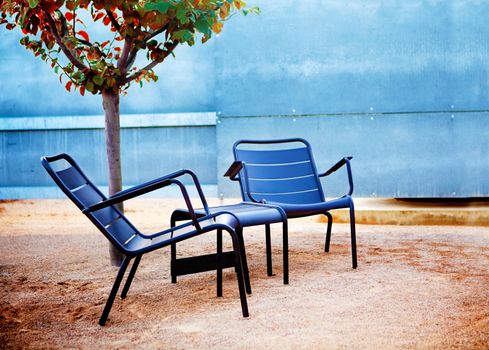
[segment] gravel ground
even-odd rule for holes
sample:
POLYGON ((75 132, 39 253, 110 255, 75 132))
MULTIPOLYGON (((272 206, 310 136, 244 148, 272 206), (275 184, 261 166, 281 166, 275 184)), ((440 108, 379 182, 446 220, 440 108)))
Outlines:
MULTIPOLYGON (((253 293, 248 299, 250 318, 242 318, 235 275, 232 268, 224 271, 224 297, 215 297, 215 272, 180 277, 177 284, 170 284, 168 248, 144 256, 128 297, 123 301, 117 298, 105 328, 96 325, 116 272, 109 264, 107 241, 70 202, 62 200, 40 200, 36 201, 0 201, 0 348, 78 348, 249 349, 489 349, 489 228, 473 226, 357 226, 358 236, 359 268, 352 271, 349 244, 349 225, 334 224, 331 253, 323 253, 325 224, 311 218, 291 220, 289 240, 290 285, 282 285, 282 252, 280 226, 271 227, 275 276, 266 277, 264 234, 262 228, 244 229, 253 293)), ((143 232, 155 232, 167 226, 171 209, 182 205, 175 200, 142 199, 129 201, 126 207, 127 214, 143 232)), ((181 243, 178 252, 182 256, 214 252, 215 235, 207 234, 181 243)))

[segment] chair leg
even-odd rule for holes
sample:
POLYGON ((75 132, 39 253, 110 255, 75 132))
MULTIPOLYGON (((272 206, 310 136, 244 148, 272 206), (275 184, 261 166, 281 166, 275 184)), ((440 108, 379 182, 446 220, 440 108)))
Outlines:
POLYGON ((222 260, 222 229, 218 229, 217 232, 217 284, 217 297, 222 297, 222 271, 223 273, 222 263, 221 258, 222 260))
POLYGON ((265 226, 266 242, 266 249, 267 269, 267 276, 273 276, 272 259, 271 237, 271 235, 270 224, 266 224, 265 226))
POLYGON ((126 298, 128 292, 132 282, 135 274, 140 262, 142 255, 138 255, 135 259, 132 266, 124 286, 122 291, 121 294, 121 298, 124 299, 126 298))
POLYGON ((357 267, 357 259, 356 242, 356 238, 355 219, 354 206, 353 202, 351 202, 350 207, 350 215, 351 235, 351 239, 352 259, 352 266, 355 270, 357 267))
POLYGON ((324 250, 325 252, 329 252, 330 247, 331 233, 332 224, 333 220, 332 216, 329 212, 325 212, 326 217, 327 215, 328 221, 327 226, 327 230, 325 242, 325 246, 324 250))
POLYGON ((248 307, 246 297, 246 293, 244 279, 244 271, 242 262, 244 257, 242 255, 242 250, 240 246, 238 235, 237 233, 231 230, 227 230, 230 235, 231 235, 235 257, 236 274, 237 276, 242 312, 243 317, 248 317, 249 315, 248 307))
POLYGON ((105 324, 112 306, 116 295, 128 265, 131 258, 126 256, 123 261, 117 275, 105 306, 101 316, 99 320, 99 325, 102 326, 105 324))
POLYGON ((242 265, 244 275, 244 279, 246 287, 246 291, 249 295, 250 294, 252 293, 249 273, 249 268, 248 268, 246 252, 243 235, 243 229, 241 228, 236 228, 236 232, 238 239, 241 251, 239 252, 241 253, 242 265))
POLYGON ((288 225, 286 220, 283 224, 283 276, 284 284, 289 284, 289 274, 288 243, 288 225))
MULTIPOLYGON (((176 283, 177 281, 177 276, 178 275, 174 274, 173 267, 174 262, 175 264, 176 258, 176 244, 172 242, 171 247, 171 283, 176 283)), ((176 222, 172 216, 171 221, 171 225, 172 229, 174 226, 175 228, 176 222)))
MULTIPOLYGON (((171 265, 172 267, 176 260, 176 245, 177 244, 173 243, 171 245, 171 265)), ((171 268, 171 283, 176 283, 177 281, 177 275, 174 273, 173 268, 171 268)))

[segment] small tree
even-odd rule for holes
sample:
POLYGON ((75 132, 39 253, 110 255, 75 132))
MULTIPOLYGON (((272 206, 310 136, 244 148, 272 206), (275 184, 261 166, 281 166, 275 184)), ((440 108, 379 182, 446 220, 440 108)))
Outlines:
MULTIPOLYGON (((208 42, 213 33, 221 32, 224 22, 237 12, 245 14, 258 11, 258 8, 245 8, 244 0, 49 0, 0 0, 0 25, 4 24, 8 30, 20 28, 25 35, 19 42, 50 65, 59 76, 60 82, 65 81, 65 88, 69 91, 78 90, 82 96, 88 91, 93 94, 101 94, 105 118, 105 132, 109 179, 109 196, 122 189, 120 141, 119 96, 127 91, 131 84, 143 85, 143 81, 158 81, 153 68, 174 53, 175 48, 180 44, 194 45, 196 39, 200 39, 202 43, 208 42), (106 37, 102 40, 91 40, 91 35, 88 30, 87 21, 97 22, 106 27, 106 37), (145 51, 147 61, 139 68, 134 66, 137 55, 145 51)), ((123 257, 112 246, 110 250, 112 265, 119 265, 123 257)), ((97 24, 91 24, 92 30, 97 24)))

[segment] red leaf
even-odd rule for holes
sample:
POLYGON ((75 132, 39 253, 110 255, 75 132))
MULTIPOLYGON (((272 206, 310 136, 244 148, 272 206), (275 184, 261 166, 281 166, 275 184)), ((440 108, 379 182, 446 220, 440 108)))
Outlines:
POLYGON ((108 44, 109 44, 110 41, 106 41, 101 44, 101 48, 103 48, 108 44))
POLYGON ((114 47, 114 51, 120 52, 121 50, 121 48, 119 47, 114 47))
POLYGON ((59 78, 60 82, 61 84, 62 82, 62 78, 63 74, 60 74, 59 78))
POLYGON ((85 86, 81 86, 80 88, 80 92, 81 96, 84 96, 85 92, 85 86))
POLYGON ((103 21, 104 25, 109 25, 110 23, 110 18, 107 16, 105 16, 103 21))
POLYGON ((72 19, 76 16, 74 14, 70 12, 66 12, 65 17, 67 18, 65 19, 69 21, 74 20, 72 19))
POLYGON ((99 20, 103 17, 104 17, 104 14, 102 12, 98 12, 93 18, 93 19, 95 22, 99 20))
POLYGON ((24 29, 23 27, 22 31, 24 35, 25 33, 25 35, 29 33, 28 32, 25 27, 24 29))
POLYGON ((77 34, 83 37, 84 40, 89 41, 89 37, 87 33, 84 31, 78 31, 77 34))
POLYGON ((72 81, 68 81, 66 85, 65 86, 65 87, 67 91, 71 91, 72 81))

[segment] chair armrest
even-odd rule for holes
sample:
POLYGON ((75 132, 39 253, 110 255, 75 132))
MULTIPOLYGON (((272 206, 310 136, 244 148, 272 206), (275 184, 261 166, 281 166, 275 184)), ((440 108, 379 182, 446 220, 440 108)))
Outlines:
MULTIPOLYGON (((182 169, 157 179, 153 180, 123 191, 117 193, 108 200, 117 198, 120 196, 124 196, 130 193, 136 192, 140 190, 143 192, 133 195, 131 198, 153 191, 162 187, 156 185, 165 179, 173 179, 177 178, 181 176, 188 175, 191 177, 194 184, 196 188, 201 201, 206 212, 209 213, 207 201, 206 200, 201 186, 197 176, 195 173, 188 169, 182 169)), ((130 198, 126 198, 125 200, 130 198)))
POLYGON ((353 158, 354 157, 348 156, 350 157, 344 157, 324 173, 317 175, 320 177, 327 176, 331 174, 339 169, 353 158))
POLYGON ((237 181, 238 179, 236 177, 243 167, 244 166, 244 162, 237 160, 239 161, 234 161, 225 173, 224 175, 225 177, 229 177, 231 181, 237 181))
POLYGON ((166 176, 138 185, 126 190, 119 192, 108 198, 108 199, 92 205, 89 207, 83 210, 84 213, 98 210, 128 200, 167 186, 172 184, 171 183, 172 176, 166 176))
POLYGON ((350 161, 353 157, 349 156, 343 158, 334 165, 324 173, 318 174, 318 177, 323 177, 328 176, 336 171, 346 164, 349 183, 349 187, 348 195, 351 195, 353 192, 353 182, 350 161))
POLYGON ((247 170, 246 163, 242 161, 234 161, 224 175, 225 176, 229 176, 232 181, 236 181, 240 180, 245 182, 246 193, 249 198, 250 198, 252 202, 257 203, 262 203, 254 198, 249 190, 249 182, 247 170), (235 178, 242 169, 243 171, 243 176, 239 179, 235 178))
POLYGON ((133 187, 129 189, 119 192, 110 197, 106 200, 95 204, 83 210, 84 213, 101 209, 127 200, 156 190, 170 185, 176 183, 182 191, 182 194, 188 195, 184 185, 180 182, 177 183, 174 179, 187 174, 191 176, 196 187, 205 210, 207 214, 209 213, 208 206, 199 181, 196 175, 191 171, 187 169, 183 169, 164 176, 133 187))

